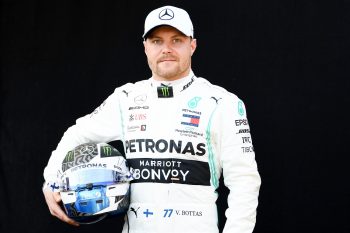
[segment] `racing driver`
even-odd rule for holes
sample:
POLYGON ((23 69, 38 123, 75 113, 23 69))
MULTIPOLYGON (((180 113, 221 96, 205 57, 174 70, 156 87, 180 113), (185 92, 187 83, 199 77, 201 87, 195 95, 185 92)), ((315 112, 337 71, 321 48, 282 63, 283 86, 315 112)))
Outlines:
POLYGON ((261 181, 258 171, 244 103, 237 96, 218 86, 212 84, 205 79, 196 76, 191 67, 191 58, 197 46, 190 17, 185 10, 171 6, 164 6, 150 12, 145 21, 143 39, 144 49, 152 74, 151 78, 134 83, 128 83, 117 88, 94 112, 78 119, 74 125, 67 129, 57 147, 53 152, 44 171, 45 182, 43 189, 44 195, 51 214, 72 225, 79 224, 69 218, 59 206, 60 197, 53 184, 58 181, 56 175, 65 153, 80 144, 90 142, 108 142, 122 140, 127 160, 134 178, 131 184, 131 201, 122 233, 151 233, 163 232, 219 233, 216 201, 218 197, 216 190, 219 184, 219 178, 223 175, 225 185, 230 191, 228 198, 228 209, 224 212, 227 218, 223 233, 251 233, 255 225, 259 190, 261 181))

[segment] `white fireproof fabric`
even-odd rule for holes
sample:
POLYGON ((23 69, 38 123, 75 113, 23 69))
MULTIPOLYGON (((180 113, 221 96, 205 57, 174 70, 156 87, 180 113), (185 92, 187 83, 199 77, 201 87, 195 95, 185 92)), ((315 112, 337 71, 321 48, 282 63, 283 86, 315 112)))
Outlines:
POLYGON ((225 213, 227 218, 223 233, 251 233, 255 225, 259 190, 261 182, 257 166, 244 104, 237 96, 220 87, 214 85, 205 79, 197 77, 191 72, 188 77, 172 82, 158 82, 152 78, 134 83, 129 83, 117 88, 94 112, 78 119, 64 134, 55 151, 54 150, 44 171, 45 183, 55 182, 63 159, 67 152, 78 145, 89 142, 109 142, 115 140, 122 140, 128 161, 135 179, 131 185, 131 199, 127 222, 124 226, 123 233, 165 232, 218 233, 218 217, 216 203, 219 176, 224 175, 224 182, 230 191, 228 198, 228 208, 225 213))

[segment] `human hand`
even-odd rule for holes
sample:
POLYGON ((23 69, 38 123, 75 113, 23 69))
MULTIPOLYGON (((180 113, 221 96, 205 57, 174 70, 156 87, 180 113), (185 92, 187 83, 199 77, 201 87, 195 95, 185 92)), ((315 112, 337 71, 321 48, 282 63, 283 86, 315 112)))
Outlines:
POLYGON ((67 216, 58 203, 61 202, 61 197, 59 192, 52 192, 52 191, 48 189, 43 191, 45 198, 47 204, 51 214, 52 215, 56 217, 62 221, 74 226, 79 226, 79 223, 78 223, 67 216))

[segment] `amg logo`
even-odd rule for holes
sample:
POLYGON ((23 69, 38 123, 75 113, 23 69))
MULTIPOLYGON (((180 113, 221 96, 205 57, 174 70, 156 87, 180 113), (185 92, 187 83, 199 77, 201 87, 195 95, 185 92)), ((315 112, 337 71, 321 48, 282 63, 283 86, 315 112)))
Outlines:
POLYGON ((135 139, 131 140, 127 140, 125 144, 126 144, 126 153, 145 152, 149 152, 156 153, 154 152, 163 153, 167 153, 165 152, 174 153, 189 154, 193 155, 202 156, 206 153, 205 144, 203 143, 198 143, 197 145, 193 145, 192 142, 188 142, 184 143, 181 140, 177 142, 173 140, 167 141, 162 139, 155 141, 152 139, 135 139))
POLYGON ((145 109, 149 109, 149 106, 135 106, 133 107, 129 107, 129 110, 134 110, 145 109))

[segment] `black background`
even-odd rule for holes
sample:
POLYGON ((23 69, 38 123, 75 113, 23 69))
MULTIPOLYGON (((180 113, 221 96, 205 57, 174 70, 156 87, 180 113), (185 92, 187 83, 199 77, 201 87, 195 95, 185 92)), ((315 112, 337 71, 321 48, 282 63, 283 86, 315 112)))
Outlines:
MULTIPOLYGON (((234 0, 198 1, 129 1, 26 1, 2 0, 1 5, 1 97, 0 224, 0 232, 101 232, 105 230, 120 232, 121 220, 110 219, 93 225, 76 228, 63 223, 50 215, 41 191, 43 180, 42 173, 50 155, 66 129, 75 122, 76 118, 91 112, 119 85, 151 77, 143 50, 142 38, 144 19, 150 10, 168 4, 184 8, 190 13, 199 45, 193 57, 193 69, 196 75, 204 77, 238 95, 246 104, 258 165, 262 180, 255 233, 350 233, 349 153, 347 149, 349 141, 348 111, 349 105, 349 42, 350 14, 349 1, 317 1, 261 0, 241 1, 234 0)), ((220 230, 225 222, 224 215, 226 188, 220 188, 221 195, 219 200, 220 230)))

